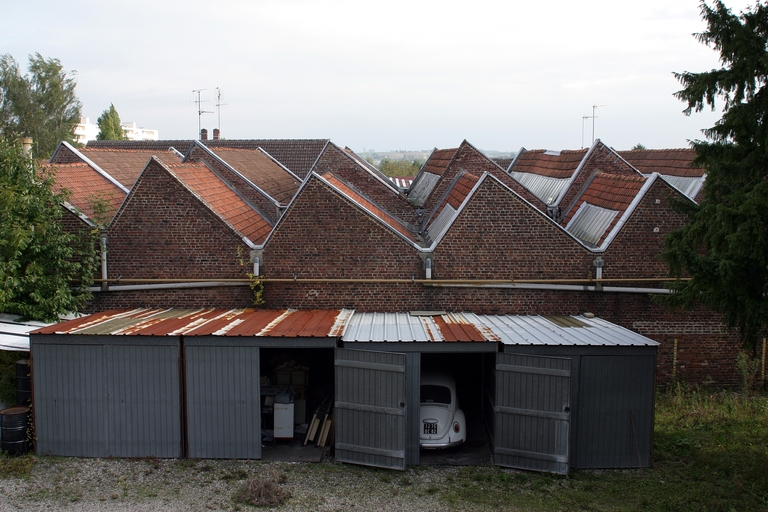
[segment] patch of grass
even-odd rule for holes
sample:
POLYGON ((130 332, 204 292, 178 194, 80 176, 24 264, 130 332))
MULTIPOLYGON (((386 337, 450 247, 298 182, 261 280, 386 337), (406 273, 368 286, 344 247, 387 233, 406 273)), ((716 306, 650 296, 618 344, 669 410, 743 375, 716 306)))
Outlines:
POLYGON ((724 391, 716 392, 679 387, 657 395, 652 468, 625 470, 573 470, 568 477, 523 472, 492 467, 466 467, 457 471, 448 485, 433 493, 450 508, 471 508, 539 510, 667 510, 671 511, 704 510, 768 510, 768 397, 724 391))
POLYGON ((248 473, 242 469, 238 469, 233 471, 222 474, 221 479, 225 481, 240 480, 244 480, 248 477, 248 473))
POLYGON ((19 456, 9 456, 3 453, 0 457, 0 478, 28 478, 35 463, 34 457, 30 454, 19 456))

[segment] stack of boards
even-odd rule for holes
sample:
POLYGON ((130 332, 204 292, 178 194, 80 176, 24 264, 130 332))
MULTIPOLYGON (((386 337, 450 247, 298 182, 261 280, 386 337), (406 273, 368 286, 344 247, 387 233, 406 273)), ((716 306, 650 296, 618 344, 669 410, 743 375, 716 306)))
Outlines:
POLYGON ((304 446, 311 442, 315 442, 318 447, 333 446, 333 405, 331 402, 330 397, 326 397, 319 407, 315 410, 304 440, 304 446))

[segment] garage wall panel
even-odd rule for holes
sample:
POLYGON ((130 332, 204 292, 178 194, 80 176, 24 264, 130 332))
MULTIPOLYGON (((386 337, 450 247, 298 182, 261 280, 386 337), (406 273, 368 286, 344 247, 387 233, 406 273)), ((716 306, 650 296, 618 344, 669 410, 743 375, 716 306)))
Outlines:
POLYGON ((106 423, 108 455, 122 457, 179 457, 181 453, 179 378, 178 371, 178 345, 113 345, 104 347, 106 378, 107 415, 109 419, 106 423))
POLYGON ((250 346, 209 346, 187 345, 185 349, 187 393, 187 417, 189 458, 261 458, 259 348, 250 346))
POLYGON ((37 453, 41 455, 100 457, 106 456, 106 433, 104 427, 105 409, 103 354, 103 347, 91 345, 68 345, 47 344, 33 346, 34 405, 37 442, 37 453))
POLYGON ((577 468, 587 468, 649 467, 653 424, 654 376, 655 358, 651 356, 583 356, 581 360, 579 404, 579 427, 576 434, 577 452, 577 468))

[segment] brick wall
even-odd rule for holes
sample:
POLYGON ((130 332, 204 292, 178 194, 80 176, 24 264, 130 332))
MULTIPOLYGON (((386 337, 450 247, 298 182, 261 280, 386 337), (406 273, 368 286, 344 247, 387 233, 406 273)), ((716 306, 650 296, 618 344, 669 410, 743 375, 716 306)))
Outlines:
POLYGON ((50 163, 55 164, 76 163, 83 162, 83 159, 78 155, 67 147, 62 144, 58 146, 58 147, 54 154, 50 159, 50 163))
POLYGON ((418 220, 414 207, 406 200, 404 195, 396 191, 393 184, 391 187, 381 182, 379 177, 375 176, 372 172, 351 159, 344 151, 333 144, 328 144, 316 163, 313 169, 319 175, 330 172, 350 185, 365 197, 405 223, 416 224, 418 220))
POLYGON ((345 278, 409 278, 421 268, 422 263, 415 248, 406 240, 357 207, 349 200, 315 177, 310 177, 306 185, 295 199, 265 245, 263 269, 268 277, 345 278))
POLYGON ((109 242, 109 278, 140 278, 244 278, 250 265, 241 266, 238 260, 238 249, 245 260, 249 260, 249 248, 236 233, 206 207, 160 165, 153 161, 147 167, 138 180, 108 230, 109 242))
POLYGON ((89 313, 121 308, 171 308, 240 308, 252 306, 253 296, 248 286, 237 286, 173 289, 166 289, 131 291, 118 291, 96 292, 93 299, 85 311, 89 313))
POLYGON ((591 265, 595 255, 567 234, 541 212, 525 202, 491 177, 485 179, 436 248, 434 258, 433 277, 437 279, 511 279, 536 279, 589 278, 594 269, 591 265))
POLYGON ((666 277, 668 272, 668 267, 661 256, 666 235, 684 224, 686 219, 671 207, 671 197, 681 197, 680 193, 661 179, 657 179, 650 187, 625 224, 603 254, 604 261, 603 278, 623 278, 666 277))

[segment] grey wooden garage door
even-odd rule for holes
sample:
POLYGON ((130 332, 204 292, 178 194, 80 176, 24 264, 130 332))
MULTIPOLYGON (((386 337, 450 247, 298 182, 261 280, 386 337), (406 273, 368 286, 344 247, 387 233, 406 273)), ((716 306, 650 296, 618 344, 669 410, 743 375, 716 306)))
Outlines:
POLYGON ((251 346, 213 346, 197 345, 197 340, 189 339, 185 348, 186 368, 188 445, 189 458, 230 458, 257 459, 261 458, 260 400, 259 369, 259 348, 251 346))
POLYGON ((570 368, 571 359, 514 354, 498 353, 496 368, 496 393, 494 409, 494 460, 497 465, 522 469, 567 474, 569 466, 570 368))
POLYGON ((406 354, 342 349, 336 349, 335 360, 335 407, 334 411, 336 460, 350 463, 405 470, 406 423, 406 354))

